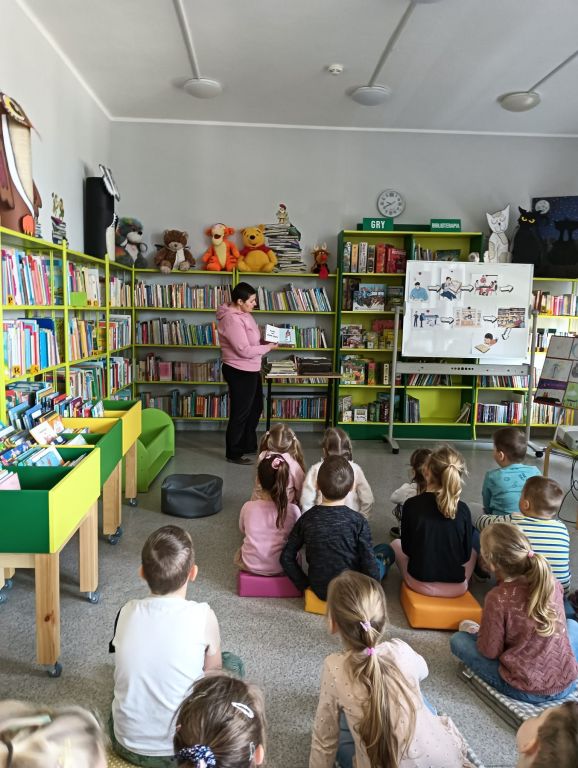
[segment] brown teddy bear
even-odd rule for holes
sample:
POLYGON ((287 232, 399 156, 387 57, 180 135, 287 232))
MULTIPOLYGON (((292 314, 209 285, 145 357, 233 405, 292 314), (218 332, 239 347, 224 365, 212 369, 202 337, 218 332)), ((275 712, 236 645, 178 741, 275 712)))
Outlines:
POLYGON ((274 252, 265 244, 265 225, 262 224, 256 227, 247 227, 241 231, 244 247, 240 252, 240 258, 237 263, 237 269, 242 272, 272 272, 277 263, 277 259, 274 252))
POLYGON ((155 265, 159 268, 162 273, 170 273, 173 269, 177 269, 181 271, 186 271, 194 267, 196 262, 190 250, 186 247, 188 242, 188 233, 184 231, 174 230, 165 230, 163 234, 164 245, 160 246, 156 244, 158 250, 154 258, 155 265))

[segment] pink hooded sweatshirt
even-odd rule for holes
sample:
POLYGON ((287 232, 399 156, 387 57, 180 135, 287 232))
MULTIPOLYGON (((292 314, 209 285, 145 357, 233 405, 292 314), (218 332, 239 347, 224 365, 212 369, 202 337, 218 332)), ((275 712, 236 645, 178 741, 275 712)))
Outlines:
POLYGON ((217 309, 218 330, 221 348, 222 362, 241 370, 251 372, 258 372, 261 368, 261 358, 270 351, 273 344, 260 344, 260 331, 251 313, 242 311, 238 308, 223 304, 217 309))

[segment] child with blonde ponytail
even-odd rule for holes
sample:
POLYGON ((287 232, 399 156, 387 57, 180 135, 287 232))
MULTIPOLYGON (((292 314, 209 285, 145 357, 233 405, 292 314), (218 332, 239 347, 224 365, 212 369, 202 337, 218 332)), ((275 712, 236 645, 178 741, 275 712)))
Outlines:
POLYGON ((518 527, 507 523, 497 523, 484 529, 481 534, 481 554, 487 566, 498 580, 498 585, 486 595, 481 625, 478 632, 472 626, 473 633, 459 632, 451 638, 451 649, 456 656, 493 687, 507 696, 522 701, 537 704, 564 698, 574 691, 578 674, 578 622, 565 618, 562 586, 554 578, 547 560, 532 550, 529 540, 518 527))
POLYGON ((325 659, 322 675, 320 697, 313 731, 309 768, 333 768, 336 757, 340 768, 425 768, 442 765, 446 768, 461 768, 471 765, 466 756, 467 747, 450 719, 433 714, 421 696, 419 684, 428 674, 426 661, 401 640, 385 641, 385 633, 388 623, 385 596, 380 584, 369 577, 353 571, 345 571, 330 582, 328 594, 328 618, 330 633, 339 635, 344 647, 344 652, 332 654, 325 659))
POLYGON ((462 489, 462 478, 467 473, 464 458, 450 446, 442 446, 431 454, 424 465, 423 472, 426 482, 426 491, 404 502, 401 520, 401 538, 392 542, 397 564, 405 582, 410 589, 426 595, 445 597, 456 597, 465 593, 477 559, 477 554, 472 548, 473 531, 470 511, 466 504, 460 500, 462 489))

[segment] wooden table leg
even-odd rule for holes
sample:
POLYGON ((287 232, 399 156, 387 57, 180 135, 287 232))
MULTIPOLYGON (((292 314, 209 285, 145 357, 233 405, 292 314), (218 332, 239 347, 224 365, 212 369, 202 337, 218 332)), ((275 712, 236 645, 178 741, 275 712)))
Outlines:
POLYGON ((119 461, 116 467, 111 473, 103 486, 102 496, 103 502, 103 533, 106 535, 112 535, 116 533, 121 524, 122 518, 122 461, 119 461))
MULTIPOLYGON (((547 446, 546 450, 545 451, 544 458, 543 475, 544 477, 548 477, 549 466, 551 450, 552 450, 551 446, 547 446)), ((577 525, 578 527, 578 523, 577 521, 577 525)))
POLYGON ((96 501, 89 509, 85 517, 79 527, 79 559, 80 581, 80 591, 92 593, 96 592, 98 585, 98 505, 96 501))
POLYGON ((136 499, 137 493, 137 442, 135 441, 125 455, 125 497, 130 500, 136 499))
POLYGON ((267 378, 267 386, 266 409, 266 431, 269 431, 270 427, 272 411, 272 380, 267 378))
POLYGON ((34 556, 35 581, 36 623, 36 637, 37 659, 39 664, 53 665, 58 661, 60 653, 60 601, 59 578, 59 553, 52 554, 39 554, 34 556))

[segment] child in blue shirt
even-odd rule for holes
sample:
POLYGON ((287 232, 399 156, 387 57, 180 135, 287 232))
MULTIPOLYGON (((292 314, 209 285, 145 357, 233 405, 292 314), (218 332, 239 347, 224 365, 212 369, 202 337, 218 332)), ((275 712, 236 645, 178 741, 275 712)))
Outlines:
POLYGON ((523 432, 513 427, 504 427, 495 431, 493 437, 494 447, 493 456, 499 468, 487 472, 484 479, 482 494, 484 513, 475 522, 475 527, 480 531, 489 524, 496 521, 496 516, 500 517, 504 523, 512 513, 518 512, 521 493, 527 478, 542 474, 537 468, 523 463, 526 456, 527 446, 526 438, 523 432))

